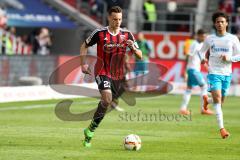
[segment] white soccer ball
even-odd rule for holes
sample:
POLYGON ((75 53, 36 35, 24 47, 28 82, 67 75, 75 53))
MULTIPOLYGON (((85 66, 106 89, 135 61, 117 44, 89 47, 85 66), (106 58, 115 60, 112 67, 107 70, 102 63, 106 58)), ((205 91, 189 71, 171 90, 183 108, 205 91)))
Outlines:
POLYGON ((141 147, 141 140, 139 136, 134 134, 131 134, 127 136, 124 138, 124 148, 127 150, 134 150, 136 151, 140 149, 141 147))

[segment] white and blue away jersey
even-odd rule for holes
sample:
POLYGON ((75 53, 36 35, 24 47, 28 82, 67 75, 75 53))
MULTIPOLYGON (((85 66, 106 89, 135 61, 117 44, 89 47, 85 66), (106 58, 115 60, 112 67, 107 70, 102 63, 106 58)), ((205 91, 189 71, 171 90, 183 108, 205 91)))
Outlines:
POLYGON ((227 33, 223 36, 218 36, 215 34, 209 35, 204 42, 202 47, 200 51, 199 50, 199 54, 202 58, 202 60, 205 56, 205 54, 210 48, 209 65, 209 74, 226 75, 230 75, 232 72, 232 62, 224 62, 221 57, 221 55, 225 55, 228 57, 230 57, 240 54, 240 45, 239 40, 236 36, 229 33, 227 33))
POLYGON ((201 67, 201 59, 198 53, 201 48, 202 48, 203 44, 203 42, 200 43, 196 40, 191 44, 190 49, 187 65, 187 69, 194 69, 198 71, 200 71, 201 67))

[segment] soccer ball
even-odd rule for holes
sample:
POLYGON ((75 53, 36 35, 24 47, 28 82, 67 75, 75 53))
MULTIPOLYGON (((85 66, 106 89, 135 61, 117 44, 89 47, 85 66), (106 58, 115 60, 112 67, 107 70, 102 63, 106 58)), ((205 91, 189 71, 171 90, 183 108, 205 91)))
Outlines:
POLYGON ((124 140, 123 144, 125 149, 128 150, 133 150, 137 151, 138 150, 141 148, 141 140, 139 136, 134 134, 131 134, 127 136, 124 138, 124 140))

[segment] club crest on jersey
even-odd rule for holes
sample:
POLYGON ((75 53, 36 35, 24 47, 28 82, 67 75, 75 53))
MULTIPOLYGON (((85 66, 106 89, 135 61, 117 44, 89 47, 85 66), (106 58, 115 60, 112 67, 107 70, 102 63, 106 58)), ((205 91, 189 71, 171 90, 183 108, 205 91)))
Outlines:
POLYGON ((123 41, 126 39, 125 36, 126 35, 120 35, 120 40, 123 41))

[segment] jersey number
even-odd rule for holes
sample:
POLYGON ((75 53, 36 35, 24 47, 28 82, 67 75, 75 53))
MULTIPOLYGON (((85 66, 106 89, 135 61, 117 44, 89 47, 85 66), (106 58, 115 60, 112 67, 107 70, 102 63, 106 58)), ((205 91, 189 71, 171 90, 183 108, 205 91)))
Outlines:
POLYGON ((110 88, 110 82, 108 81, 104 81, 104 88, 110 88))

